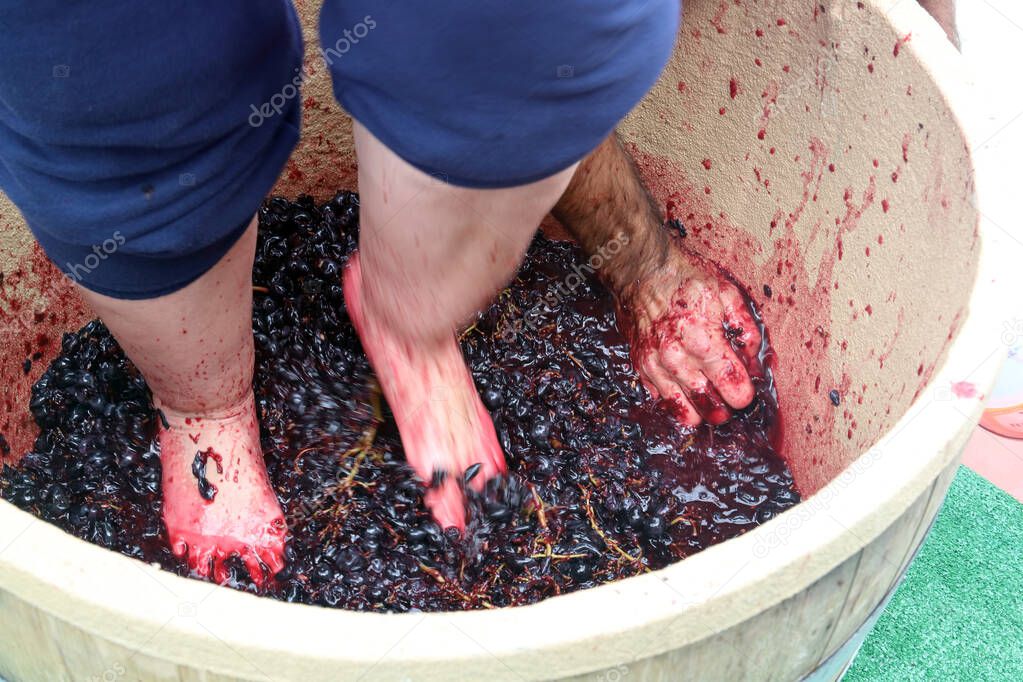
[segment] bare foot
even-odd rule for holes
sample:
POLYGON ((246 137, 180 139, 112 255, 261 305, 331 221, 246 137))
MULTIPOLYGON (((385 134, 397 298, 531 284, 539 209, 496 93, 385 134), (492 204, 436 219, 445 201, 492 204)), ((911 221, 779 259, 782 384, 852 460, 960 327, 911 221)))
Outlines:
POLYGON ((269 482, 259 442, 259 430, 252 391, 240 406, 215 415, 191 416, 163 408, 169 428, 161 428, 159 437, 163 475, 164 518, 172 551, 179 557, 187 557, 190 568, 203 578, 213 575, 215 582, 224 583, 228 577, 225 560, 235 554, 240 556, 258 587, 265 581, 264 565, 273 576, 284 567, 283 556, 287 529, 282 511, 269 482))
POLYGON ((672 404, 681 423, 695 426, 705 419, 712 424, 721 424, 731 416, 730 408, 740 409, 749 405, 754 396, 754 389, 746 367, 757 367, 761 335, 741 293, 714 265, 686 251, 673 241, 665 266, 618 292, 623 331, 630 340, 633 361, 649 393, 672 404), (736 354, 733 345, 739 348, 742 360, 736 354))
POLYGON ((454 335, 433 347, 416 346, 394 335, 363 309, 363 286, 360 262, 357 254, 352 258, 344 276, 344 293, 349 313, 396 420, 409 463, 423 481, 431 486, 426 495, 426 502, 441 527, 465 528, 465 504, 458 480, 470 466, 478 463, 482 466, 470 484, 480 490, 487 480, 508 470, 490 417, 481 402, 454 335))

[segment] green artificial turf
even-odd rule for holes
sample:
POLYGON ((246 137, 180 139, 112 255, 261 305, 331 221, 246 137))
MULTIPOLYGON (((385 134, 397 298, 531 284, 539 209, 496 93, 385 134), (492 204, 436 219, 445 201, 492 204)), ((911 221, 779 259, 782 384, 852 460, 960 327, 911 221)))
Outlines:
POLYGON ((1023 681, 1023 505, 967 468, 960 468, 930 535, 889 604, 866 641, 843 682, 998 680, 1023 681))

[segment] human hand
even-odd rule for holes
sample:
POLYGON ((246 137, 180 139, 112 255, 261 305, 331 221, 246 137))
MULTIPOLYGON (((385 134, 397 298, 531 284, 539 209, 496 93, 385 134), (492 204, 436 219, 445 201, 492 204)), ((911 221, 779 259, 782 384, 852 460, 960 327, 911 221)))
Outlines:
POLYGON ((620 320, 624 321, 623 331, 630 340, 633 361, 645 386, 652 396, 670 404, 683 424, 694 426, 704 420, 712 424, 721 424, 731 416, 731 410, 747 407, 755 396, 749 368, 759 368, 761 334, 742 293, 716 266, 674 244, 665 265, 646 278, 625 289, 619 297, 620 320))

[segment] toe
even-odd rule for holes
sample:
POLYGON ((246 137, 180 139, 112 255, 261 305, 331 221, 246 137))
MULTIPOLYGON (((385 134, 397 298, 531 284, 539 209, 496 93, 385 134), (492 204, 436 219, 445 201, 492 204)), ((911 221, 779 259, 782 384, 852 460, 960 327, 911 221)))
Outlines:
POLYGON ((453 478, 449 477, 438 486, 427 490, 425 497, 425 501, 437 522, 442 528, 455 527, 461 532, 465 530, 465 514, 464 497, 456 482, 453 478))
POLYGON ((265 572, 254 549, 249 549, 241 554, 241 558, 248 572, 251 579, 257 588, 261 588, 266 577, 265 572))
POLYGON ((362 321, 361 298, 361 266, 358 251, 352 255, 342 276, 342 286, 346 307, 358 331, 362 321))
MULTIPOLYGON (((478 461, 481 465, 481 471, 473 479, 470 484, 477 490, 482 490, 487 480, 506 473, 508 469, 505 456, 496 433, 491 417, 477 396, 477 415, 480 436, 479 450, 473 453, 473 459, 478 461)), ((471 461, 469 466, 477 462, 471 461)))
POLYGON ((211 564, 213 560, 212 552, 208 549, 191 545, 188 550, 189 554, 188 562, 190 568, 199 578, 208 579, 211 574, 211 564))
POLYGON ((257 548, 256 551, 259 559, 269 570, 271 576, 275 575, 281 571, 285 565, 283 547, 279 549, 275 547, 273 548, 257 548))

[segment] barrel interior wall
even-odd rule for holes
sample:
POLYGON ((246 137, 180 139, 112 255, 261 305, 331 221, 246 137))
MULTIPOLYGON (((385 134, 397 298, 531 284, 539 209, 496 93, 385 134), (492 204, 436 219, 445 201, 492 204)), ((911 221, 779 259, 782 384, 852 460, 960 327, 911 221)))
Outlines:
MULTIPOLYGON (((343 42, 339 45, 321 45, 318 27, 318 21, 322 0, 297 0, 294 4, 301 23, 305 48, 302 79, 302 128, 300 140, 272 191, 287 198, 306 193, 321 201, 331 198, 339 189, 357 191, 357 168, 351 120, 334 98, 330 74, 323 59, 343 60, 346 49, 343 42)), ((334 41, 345 41, 344 36, 335 36, 334 41)), ((366 39, 374 38, 371 32, 366 39)))
POLYGON ((6 196, 0 193, 0 436, 0 460, 13 463, 32 446, 37 430, 28 409, 31 387, 59 351, 62 333, 82 325, 87 317, 87 311, 69 279, 63 277, 47 258, 31 236, 20 214, 6 196))
POLYGON ((971 165, 967 144, 934 80, 913 53, 909 34, 899 34, 873 7, 855 3, 693 3, 687 7, 679 48, 660 82, 623 125, 624 134, 658 203, 687 226, 689 245, 727 266, 745 283, 763 311, 777 352, 776 377, 785 416, 782 439, 785 454, 803 494, 815 493, 891 428, 915 399, 931 400, 925 390, 961 323, 978 264, 979 246, 971 165))

